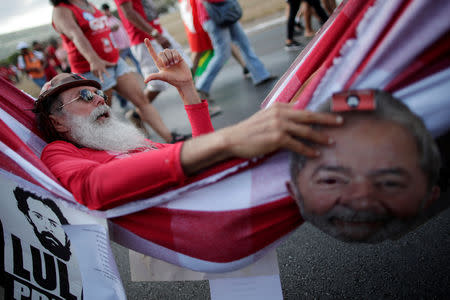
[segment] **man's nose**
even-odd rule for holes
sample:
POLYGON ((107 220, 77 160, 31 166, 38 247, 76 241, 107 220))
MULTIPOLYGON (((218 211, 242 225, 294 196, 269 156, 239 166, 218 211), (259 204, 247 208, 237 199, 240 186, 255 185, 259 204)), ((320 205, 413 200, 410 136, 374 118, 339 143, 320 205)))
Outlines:
POLYGON ((340 200, 341 204, 348 206, 356 210, 376 210, 379 208, 379 204, 376 198, 374 186, 370 180, 359 178, 351 182, 342 196, 340 200))
POLYGON ((51 220, 46 220, 45 223, 45 229, 50 232, 53 232, 53 227, 50 221, 51 220))
POLYGON ((104 98, 96 94, 94 96, 93 102, 96 107, 98 106, 105 105, 106 103, 104 98))

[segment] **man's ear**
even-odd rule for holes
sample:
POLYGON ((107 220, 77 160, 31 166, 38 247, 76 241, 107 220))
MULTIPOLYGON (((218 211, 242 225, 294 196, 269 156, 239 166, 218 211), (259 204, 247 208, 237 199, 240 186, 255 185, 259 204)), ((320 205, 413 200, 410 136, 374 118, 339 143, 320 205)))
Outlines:
POLYGON ((290 181, 286 181, 285 184, 288 191, 292 199, 293 197, 294 201, 296 199, 296 195, 295 190, 293 186, 293 183, 290 181))
POLYGON ((68 132, 68 129, 62 121, 62 117, 54 115, 50 115, 49 118, 52 124, 56 131, 60 133, 64 133, 68 132))
POLYGON ((433 186, 433 189, 432 187, 431 192, 427 199, 426 199, 424 204, 424 208, 429 208, 440 196, 440 187, 436 185, 437 186, 433 186))

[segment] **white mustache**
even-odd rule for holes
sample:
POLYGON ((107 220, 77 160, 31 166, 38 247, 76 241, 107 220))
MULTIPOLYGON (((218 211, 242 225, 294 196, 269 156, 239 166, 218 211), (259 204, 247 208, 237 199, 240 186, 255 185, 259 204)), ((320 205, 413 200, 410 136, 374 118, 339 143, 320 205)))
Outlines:
POLYGON ((111 115, 111 109, 108 105, 104 104, 104 105, 99 106, 92 111, 89 117, 89 120, 92 122, 96 121, 98 117, 106 113, 109 113, 107 114, 111 115))

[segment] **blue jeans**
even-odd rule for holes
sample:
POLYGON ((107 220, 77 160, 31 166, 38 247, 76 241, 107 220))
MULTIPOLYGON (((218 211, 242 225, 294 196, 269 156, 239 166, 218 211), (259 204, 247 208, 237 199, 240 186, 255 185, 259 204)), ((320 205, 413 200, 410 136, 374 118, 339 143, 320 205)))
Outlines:
POLYGON ((214 56, 208 64, 206 69, 198 79, 196 83, 196 89, 209 94, 212 83, 225 63, 231 55, 231 41, 238 45, 245 61, 252 78, 253 84, 257 84, 270 77, 270 73, 266 69, 263 64, 251 48, 250 43, 239 22, 237 22, 227 27, 218 27, 211 19, 202 24, 202 26, 211 39, 214 51, 214 56))
POLYGON ((132 53, 130 48, 125 48, 120 50, 120 57, 125 60, 127 57, 130 58, 133 63, 136 67, 138 73, 142 76, 143 76, 140 66, 139 62, 137 60, 132 53))

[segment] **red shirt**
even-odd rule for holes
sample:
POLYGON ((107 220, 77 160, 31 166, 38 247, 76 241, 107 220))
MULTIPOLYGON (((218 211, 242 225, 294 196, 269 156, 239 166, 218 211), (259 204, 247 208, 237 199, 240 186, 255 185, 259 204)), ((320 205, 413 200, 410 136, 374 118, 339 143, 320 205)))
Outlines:
POLYGON ((49 45, 46 49, 46 51, 48 58, 50 64, 54 67, 61 67, 61 63, 57 57, 56 56, 56 50, 54 46, 53 45, 49 45))
MULTIPOLYGON (((93 14, 74 5, 60 3, 58 6, 69 8, 72 12, 78 25, 90 43, 95 52, 99 55, 100 58, 112 63, 116 63, 119 58, 119 52, 113 45, 110 35, 111 31, 107 23, 107 17, 100 11, 94 7, 95 13, 93 14)), ((69 63, 71 67, 71 71, 75 73, 84 73, 90 71, 90 64, 78 50, 72 40, 63 34, 61 34, 63 41, 64 48, 67 50, 69 63)))
POLYGON ((134 10, 140 15, 154 28, 160 33, 162 33, 162 28, 159 21, 156 10, 152 6, 151 2, 147 0, 114 0, 118 9, 119 15, 127 32, 129 37, 130 37, 131 45, 136 45, 144 42, 145 38, 153 39, 149 33, 143 31, 138 28, 131 22, 126 18, 120 6, 121 5, 128 2, 131 2, 134 10))
POLYGON ((189 44, 192 52, 201 52, 213 49, 210 39, 208 35, 203 29, 199 20, 197 9, 196 0, 179 0, 179 4, 181 16, 182 17, 189 44))

